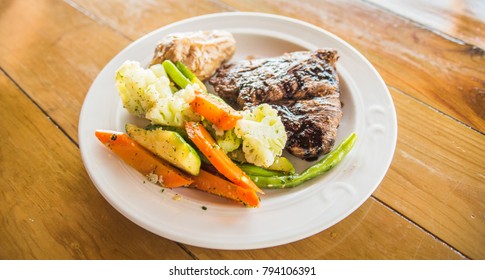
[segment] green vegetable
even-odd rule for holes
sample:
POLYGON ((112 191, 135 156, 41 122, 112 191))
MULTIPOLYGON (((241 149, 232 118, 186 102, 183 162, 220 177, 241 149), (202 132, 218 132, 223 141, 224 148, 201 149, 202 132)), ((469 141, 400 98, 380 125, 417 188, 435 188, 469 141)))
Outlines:
POLYGON ((176 132, 182 136, 186 141, 189 140, 186 132, 184 128, 180 127, 169 126, 154 124, 150 124, 144 127, 145 130, 154 130, 159 129, 176 132))
POLYGON ((282 172, 267 169, 250 164, 244 163, 246 164, 237 164, 245 173, 249 175, 262 176, 268 177, 269 176, 279 176, 286 175, 282 172))
POLYGON ((224 131, 222 135, 221 136, 217 135, 214 137, 217 143, 226 153, 231 152, 237 149, 238 149, 241 144, 242 140, 235 135, 234 130, 230 130, 224 131))
POLYGON ((201 122, 204 127, 211 135, 216 141, 220 148, 223 149, 226 154, 237 150, 240 146, 243 140, 236 135, 235 136, 234 129, 227 130, 225 131, 219 128, 215 125, 206 119, 203 119, 201 122))
POLYGON ((189 138, 184 128, 177 127, 171 126, 167 126, 154 124, 150 124, 145 127, 145 130, 149 130, 147 131, 159 129, 167 131, 172 131, 178 133, 198 154, 201 161, 202 162, 206 164, 210 164, 210 162, 203 153, 199 151, 197 147, 189 138))
MULTIPOLYGON (((279 156, 274 159, 273 164, 266 168, 262 167, 257 167, 259 168, 272 171, 275 171, 286 174, 293 174, 295 173, 295 169, 293 165, 286 157, 279 156)), ((235 162, 239 164, 243 164, 247 162, 245 158, 244 153, 241 148, 227 153, 230 158, 235 162)), ((258 174, 253 174, 256 175, 258 174)))
POLYGON ((195 176, 199 174, 201 164, 201 160, 198 154, 177 132, 166 130, 159 128, 157 129, 147 130, 138 127, 132 124, 126 124, 125 128, 129 136, 142 146, 175 166, 195 176))
POLYGON ((293 174, 295 173, 295 169, 292 163, 285 157, 276 157, 272 165, 267 168, 267 169, 275 171, 278 171, 289 174, 293 174))
POLYGON ((188 80, 192 81, 196 78, 195 74, 192 73, 184 64, 179 61, 178 60, 175 64, 177 68, 188 80))
POLYGON ((353 147, 356 141, 357 137, 355 133, 353 133, 340 144, 323 158, 319 161, 305 170, 300 174, 293 175, 269 177, 263 176, 250 175, 251 179, 256 183, 256 185, 262 188, 288 188, 295 187, 326 172, 338 164, 348 153, 353 147))
POLYGON ((181 62, 180 61, 176 61, 176 66, 185 77, 193 83, 199 84, 198 85, 205 93, 207 90, 205 86, 191 70, 181 62))
POLYGON ((176 84, 181 88, 183 89, 188 85, 192 84, 192 83, 189 79, 185 77, 183 73, 178 69, 174 63, 169 60, 165 60, 162 64, 166 72, 171 79, 176 84))

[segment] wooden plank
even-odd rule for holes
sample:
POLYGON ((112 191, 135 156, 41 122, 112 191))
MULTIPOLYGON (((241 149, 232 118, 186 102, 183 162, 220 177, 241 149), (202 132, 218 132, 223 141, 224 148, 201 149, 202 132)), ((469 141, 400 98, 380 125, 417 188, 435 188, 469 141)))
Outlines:
POLYGON ((109 1, 83 0, 70 0, 77 6, 105 22, 123 34, 134 40, 149 32, 171 23, 188 18, 201 15, 219 12, 233 11, 234 9, 224 4, 217 1, 204 0, 194 1, 167 0, 161 1, 125 1, 121 0, 109 1))
POLYGON ((241 11, 248 11, 272 13, 291 17, 312 23, 333 33, 350 43, 373 63, 387 84, 415 97, 420 100, 480 131, 485 132, 485 73, 484 69, 485 61, 484 51, 474 46, 451 40, 369 3, 348 0, 340 1, 331 0, 313 1, 270 1, 255 0, 251 1, 221 0, 223 2, 241 11))
POLYGON ((79 113, 86 93, 95 77, 108 61, 123 48, 131 42, 108 27, 98 23, 89 18, 64 2, 52 0, 40 1, 27 0, 29 1, 1 1, 2 14, 0 18, 0 45, 0 65, 31 97, 46 113, 74 139, 77 139, 77 129, 79 113))
POLYGON ((175 243, 150 233, 131 222, 116 211, 100 194, 92 184, 83 166, 78 148, 0 71, 0 117, 2 121, 2 128, 0 132, 0 172, 2 180, 0 191, 0 259, 192 259, 183 249, 175 243))
MULTIPOLYGON (((440 65, 451 65, 444 56, 435 58, 435 49, 458 48, 463 46, 446 39, 401 18, 366 4, 344 1, 331 1, 287 3, 282 5, 276 1, 224 1, 238 9, 278 13, 306 20, 340 34, 345 39, 354 42, 375 61, 380 70, 384 71, 386 81, 420 97, 432 98, 424 101, 437 107, 444 106, 454 106, 455 99, 447 100, 433 94, 434 91, 439 92, 444 91, 445 86, 451 88, 452 94, 456 95, 463 106, 469 97, 460 97, 461 88, 467 87, 471 90, 480 93, 480 87, 474 88, 477 84, 470 83, 472 74, 477 72, 478 86, 484 75, 479 72, 479 64, 484 62, 481 57, 476 58, 470 57, 466 54, 461 54, 455 60, 464 59, 463 65, 470 64, 473 70, 465 74, 461 69, 450 67, 447 73, 437 79, 443 80, 441 85, 429 77, 429 72, 440 72, 440 65), (449 75, 459 77, 457 88, 453 89, 449 84, 449 75), (391 49, 385 48, 388 43, 393 41, 400 42, 391 49), (427 47, 416 47, 421 43, 420 39, 430 43, 427 47), (409 84, 405 79, 416 79, 420 80, 415 84, 409 84), (389 32, 385 30, 398 29, 405 33, 389 32), (363 26, 364 30, 360 27, 363 22, 369 22, 363 26), (370 23, 371 16, 377 18, 370 23), (478 63, 474 63, 473 59, 479 59, 478 63), (420 77, 424 72, 428 77, 420 77), (364 31, 368 32, 368 36, 363 35, 364 31), (399 68, 399 77, 395 74, 399 68), (340 13, 343 9, 347 13, 340 13), (419 64, 424 66, 416 68, 419 64)), ((465 215, 464 208, 450 208, 440 200, 435 200, 436 205, 430 208, 440 209, 450 215, 456 217, 458 221, 449 222, 447 218, 441 215, 435 215, 423 225, 433 232, 439 231, 444 239, 461 248, 471 256, 480 257, 481 253, 476 251, 472 252, 469 248, 483 248, 473 243, 481 241, 479 233, 484 228, 481 220, 464 227, 470 238, 457 242, 460 238, 456 232, 462 223, 468 223, 468 219, 459 220, 465 215), (432 223, 444 224, 450 230, 441 232, 439 228, 428 227, 432 223)), ((434 117, 441 115, 411 99, 399 96, 401 101, 414 110, 424 110, 429 116, 427 125, 433 125, 434 117)), ((461 204, 464 200, 476 214, 484 202, 479 199, 468 199, 458 196, 449 196, 449 202, 461 204)), ((426 204, 421 204, 405 209, 396 206, 398 210, 414 217, 417 213, 408 213, 409 210, 419 212, 426 208, 426 204)), ((483 185, 477 172, 467 179, 477 186, 483 185)), ((465 129, 466 135, 472 131, 447 119, 456 129, 456 134, 465 129)), ((421 185, 416 183, 411 187, 415 188, 414 193, 419 193, 421 185)), ((474 193, 481 193, 483 189, 471 187, 470 191, 474 193)), ((453 177, 448 177, 447 186, 453 186, 453 177)), ((477 99, 479 104, 473 108, 480 108, 480 96, 471 96, 477 99)), ((424 132, 417 127, 413 127, 413 132, 424 132)), ((475 157, 468 165, 479 163, 475 157)), ((126 26, 119 24, 117 28, 123 30, 126 26)), ((399 120, 405 120, 408 116, 399 116, 399 120)), ((394 198, 398 198, 403 194, 397 193, 394 198)), ((468 217, 480 217, 479 213, 468 217)), ((401 165, 394 164, 395 168, 399 169, 401 165)), ((381 197, 386 201, 393 198, 381 197)), ((466 148, 471 143, 463 143, 466 148)), ((106 13, 97 13, 108 17, 106 13)), ((432 146, 425 148, 433 150, 432 146)), ((409 139, 412 144, 414 139, 409 139)), ((474 148, 470 146, 469 151, 474 148)), ((403 152, 399 150, 395 153, 403 152)), ((391 176, 389 180, 394 180, 391 176)))
POLYGON ((403 94, 392 90, 398 116, 399 136, 396 150, 391 168, 384 180, 383 185, 374 195, 387 204, 426 229, 470 258, 479 259, 485 259, 485 136, 458 123, 450 118, 428 108, 424 105, 416 102, 403 94))
MULTIPOLYGON (((25 124, 25 131, 14 137, 9 135, 17 132, 13 126, 2 132, 2 139, 9 139, 10 143, 3 143, 1 167, 2 179, 8 175, 9 183, 0 193, 2 200, 9 203, 0 205, 2 221, 0 247, 16 258, 46 258, 49 250, 62 258, 157 258, 149 250, 151 246, 162 248, 160 239, 138 228, 122 217, 101 198, 87 178, 76 151, 69 151, 70 142, 62 146, 59 133, 50 122, 45 119, 37 125, 25 124), (30 155, 8 154, 9 167, 4 167, 5 152, 14 147, 23 151, 18 145, 26 137, 35 137, 42 134, 40 141, 28 149, 45 151, 30 155), (31 162, 31 158, 48 164, 34 169, 35 174, 18 182, 17 175, 32 170, 24 166, 31 162), (91 233, 78 223, 84 220, 92 222, 93 217, 98 218, 93 227, 102 232, 91 233), (84 213, 87 202, 99 206, 101 221, 95 211, 84 213), (34 240, 13 236, 17 232, 28 232, 34 240), (124 248, 125 243, 134 242, 132 236, 142 237, 132 247, 124 248), (109 242, 102 249, 96 247, 95 239, 109 242), (69 231, 79 231, 81 236, 70 236, 69 231), (66 223, 55 230, 51 229, 66 219, 66 223), (114 235, 120 226, 123 230, 121 234, 114 235), (19 199, 20 204, 14 206, 13 199, 19 199), (38 174, 49 173, 56 173, 46 177, 38 174), (134 235, 131 231, 143 231, 134 235)), ((483 127, 483 119, 476 119, 483 110, 483 75, 479 71, 484 59, 466 45, 459 45, 372 6, 351 2, 318 2, 295 6, 291 3, 273 4, 268 1, 246 10, 273 11, 300 18, 324 27, 349 41, 371 59, 388 83, 463 121, 479 128, 483 127), (452 105, 457 101, 457 112, 451 114, 442 108, 452 105), (402 34, 389 34, 394 27, 401 28, 402 34), (376 21, 365 21, 373 11, 376 21), (437 58, 433 60, 433 49, 439 50, 437 58), (310 5, 316 5, 321 11, 315 12, 310 5), (463 117, 458 114, 461 108, 465 108, 463 117), (457 65, 462 65, 463 73, 459 73, 457 65), (441 96, 450 96, 450 100, 442 100, 441 96), (461 90, 465 92, 461 97, 457 92, 461 90), (469 112, 475 108, 475 117, 469 112)), ((1 3, 0 37, 9 39, 0 41, 0 65, 73 138, 77 139, 77 118, 83 97, 92 80, 107 61, 130 41, 109 27, 88 18, 64 3, 55 1, 14 1, 1 3)), ((432 117, 425 126, 404 124, 405 141, 399 143, 396 153, 396 162, 375 196, 417 221, 434 234, 445 233, 439 237, 473 258, 482 256, 483 237, 475 235, 483 231, 483 188, 483 173, 469 174, 470 178, 462 179, 467 171, 461 171, 437 181, 445 185, 445 190, 412 179, 415 174, 401 166, 406 163, 426 171, 419 161, 429 163, 441 172, 454 170, 437 162, 445 153, 450 140, 441 134, 439 142, 441 157, 421 157, 420 152, 433 150, 430 140, 418 147, 412 146, 415 134, 424 133, 439 113, 425 113, 419 116, 432 117), (433 220, 426 217, 431 206, 438 206, 442 214, 431 213, 433 220), (463 224, 467 240, 460 243, 458 230, 463 224), (412 196, 411 202, 403 206, 402 195, 412 196), (447 209, 444 205, 451 205, 457 209, 447 209), (468 212, 473 220, 466 219, 468 212), (404 168, 404 177, 399 171, 404 168), (441 197, 432 197, 437 192, 441 197)), ((281 258, 288 253, 310 258, 349 258, 354 255, 381 259, 386 254, 410 258, 419 243, 415 240, 407 247, 396 253, 389 252, 384 248, 397 248, 408 240, 403 237, 387 239, 398 231, 385 228, 402 228, 403 219, 396 219, 389 227, 387 217, 398 216, 369 200, 377 220, 358 228, 363 231, 344 237, 336 247, 358 248, 358 254, 352 251, 317 253, 316 247, 306 253, 298 246, 306 248, 323 244, 319 241, 301 242, 264 251, 232 253, 238 258, 256 258, 261 255, 270 258, 281 258), (375 245, 357 245, 369 239, 384 243, 384 247, 368 248, 375 245), (376 230, 370 230, 374 226, 387 229, 375 239, 376 230)), ((6 103, 2 92, 2 118, 14 124, 26 119, 43 119, 42 114, 24 115, 23 109, 29 107, 10 100, 6 103), (13 105, 23 110, 6 119, 3 115, 13 113, 13 105)), ((416 258, 459 258, 456 253, 431 237, 423 242, 426 253, 421 251, 416 258)), ((412 98, 396 97, 407 95, 393 93, 397 104, 410 107, 409 111, 398 109, 399 120, 414 112, 410 108, 422 110, 412 98)), ((452 153, 454 159, 468 167, 475 165, 458 156, 460 147, 466 150, 475 148, 472 144, 460 138, 452 153)), ((320 233, 335 237, 342 236, 358 219, 344 224, 339 231, 320 233)), ((210 256, 217 257, 221 253, 200 249, 198 257, 210 256)), ((455 123, 449 132, 462 133, 466 128, 455 123)), ((413 225, 411 236, 425 236, 413 225)), ((361 212, 368 208, 360 208, 354 215, 368 215, 361 212)), ((184 17, 179 13, 174 13, 173 20, 184 17)), ((451 125, 441 119, 438 124, 451 125)), ((336 244, 327 240, 326 247, 336 244)), ((412 118, 417 124, 422 118, 412 118)), ((475 157, 469 161, 476 163, 475 157)))
POLYGON ((484 34, 485 26, 485 1, 478 0, 464 1, 453 1, 431 0, 426 1, 420 0, 364 0, 373 3, 400 15, 410 19, 433 29, 479 47, 485 50, 485 38, 484 34))
POLYGON ((388 209, 373 199, 369 199, 358 209, 348 217, 332 227, 320 233, 303 240, 285 245, 264 249, 240 251, 230 250, 212 250, 189 246, 190 251, 199 259, 298 259, 424 259, 463 259, 464 257, 449 247, 388 209))

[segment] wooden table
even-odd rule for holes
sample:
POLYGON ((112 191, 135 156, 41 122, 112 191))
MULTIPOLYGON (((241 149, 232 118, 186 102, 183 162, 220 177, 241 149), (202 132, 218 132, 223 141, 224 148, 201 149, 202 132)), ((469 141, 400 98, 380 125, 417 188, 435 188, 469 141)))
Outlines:
POLYGON ((368 0, 364 1, 250 1, 216 0, 187 1, 181 0, 149 1, 41 0, 2 0, 0 4, 0 118, 2 126, 0 137, 0 171, 2 182, 0 193, 0 259, 485 259, 485 3, 481 1, 368 0), (351 44, 370 60, 386 82, 395 104, 398 118, 398 141, 393 161, 387 175, 372 196, 352 214, 331 228, 298 242, 266 249, 250 250, 213 250, 184 245, 158 236, 134 224, 114 209, 99 193, 89 178, 81 160, 77 131, 80 110, 88 88, 106 63, 127 45, 146 33, 170 23, 197 15, 234 11, 253 11, 277 14, 303 20, 332 32, 351 44))

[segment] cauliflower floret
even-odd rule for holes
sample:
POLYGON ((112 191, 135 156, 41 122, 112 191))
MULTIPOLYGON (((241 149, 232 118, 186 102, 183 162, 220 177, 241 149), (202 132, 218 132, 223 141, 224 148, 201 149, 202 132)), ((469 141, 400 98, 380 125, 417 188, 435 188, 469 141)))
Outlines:
POLYGON ((159 98, 156 102, 155 106, 148 111, 145 116, 148 119, 154 124, 166 125, 169 126, 182 127, 186 121, 200 121, 200 116, 190 107, 190 102, 194 100, 195 96, 194 92, 196 85, 188 85, 187 87, 174 93, 173 95, 163 98, 159 98))
POLYGON ((158 93, 155 89, 163 89, 165 84, 169 85, 169 81, 167 77, 162 77, 158 78, 151 70, 142 68, 138 62, 134 61, 126 61, 117 71, 115 77, 115 84, 124 106, 130 113, 138 116, 143 117, 148 110, 155 105, 158 97, 158 93), (149 87, 153 89, 151 95, 147 93, 149 87), (157 94, 153 94, 154 91, 157 94))
POLYGON ((124 106, 131 114, 149 119, 152 123, 157 124, 180 127, 188 120, 193 121, 199 120, 199 115, 192 110, 189 104, 195 97, 194 90, 198 88, 198 85, 190 85, 176 93, 172 93, 169 79, 161 65, 153 65, 148 70, 140 66, 139 62, 133 61, 126 61, 117 71, 115 76, 116 86, 124 106))
POLYGON ((273 164, 276 157, 281 155, 287 141, 287 137, 284 126, 280 118, 277 114, 277 111, 267 104, 263 104, 254 108, 252 111, 248 110, 242 112, 243 116, 243 120, 239 120, 234 130, 235 134, 242 139, 242 147, 246 160, 253 164, 264 167, 268 167, 273 164))

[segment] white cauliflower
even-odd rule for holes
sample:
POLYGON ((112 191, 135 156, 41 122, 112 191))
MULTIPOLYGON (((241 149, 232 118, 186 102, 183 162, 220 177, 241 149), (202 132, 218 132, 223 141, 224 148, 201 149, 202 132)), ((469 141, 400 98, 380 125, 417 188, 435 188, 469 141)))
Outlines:
POLYGON ((197 121, 200 117, 191 109, 189 103, 195 98, 194 91, 198 86, 196 85, 191 85, 173 94, 170 87, 170 82, 162 66, 158 65, 151 66, 149 69, 144 69, 137 61, 126 61, 117 71, 115 77, 116 87, 123 103, 123 106, 132 114, 149 119, 154 124, 182 127, 185 121, 197 121))
POLYGON ((183 127, 186 121, 196 121, 200 120, 200 116, 191 108, 190 103, 195 97, 194 88, 195 90, 195 85, 188 85, 187 87, 178 91, 171 95, 172 96, 157 99, 156 105, 146 112, 145 117, 150 120, 153 124, 157 124, 178 127, 183 127))
POLYGON ((256 107, 252 110, 242 111, 243 119, 239 120, 234 130, 235 134, 242 139, 242 147, 246 160, 253 164, 264 167, 268 167, 272 165, 276 157, 281 155, 287 141, 287 137, 284 126, 280 118, 277 114, 277 111, 267 104, 263 104, 256 107))

